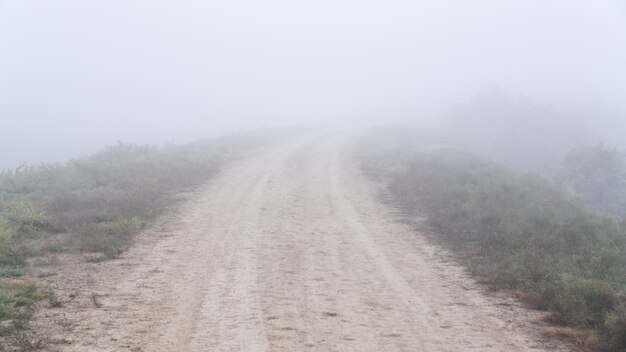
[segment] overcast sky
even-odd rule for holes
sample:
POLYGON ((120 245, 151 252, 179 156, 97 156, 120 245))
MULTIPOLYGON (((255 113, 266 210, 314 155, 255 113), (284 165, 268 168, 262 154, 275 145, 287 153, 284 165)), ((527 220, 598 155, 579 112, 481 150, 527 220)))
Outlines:
POLYGON ((626 0, 429 0, 395 0, 375 1, 359 0, 203 1, 161 0, 0 0, 0 167, 13 167, 23 161, 61 160, 87 153, 118 140, 140 142, 184 141, 236 128, 318 121, 423 118, 492 86, 560 105, 600 105, 626 110, 626 0))

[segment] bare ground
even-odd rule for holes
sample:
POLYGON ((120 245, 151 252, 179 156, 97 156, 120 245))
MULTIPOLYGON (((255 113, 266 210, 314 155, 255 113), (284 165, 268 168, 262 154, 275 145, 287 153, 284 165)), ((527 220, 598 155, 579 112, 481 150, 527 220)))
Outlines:
POLYGON ((121 259, 97 264, 80 262, 48 268, 42 273, 64 297, 77 296, 61 308, 40 310, 36 326, 50 337, 49 351, 458 351, 568 351, 566 347, 541 335, 539 313, 524 309, 506 298, 484 293, 446 253, 408 225, 402 223, 392 209, 377 200, 377 186, 365 180, 350 157, 351 135, 325 132, 279 143, 231 164, 206 186, 190 195, 185 204, 163 217, 156 226, 140 235, 135 245, 121 259))

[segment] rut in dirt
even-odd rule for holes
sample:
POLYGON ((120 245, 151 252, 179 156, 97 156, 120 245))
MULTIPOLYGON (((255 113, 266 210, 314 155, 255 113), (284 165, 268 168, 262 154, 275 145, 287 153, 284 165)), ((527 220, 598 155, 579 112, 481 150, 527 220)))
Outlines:
POLYGON ((310 135, 268 147, 230 165, 179 209, 167 215, 158 226, 141 235, 136 244, 120 260, 104 263, 89 274, 93 281, 79 288, 85 292, 96 292, 103 306, 99 310, 80 300, 56 313, 74 322, 73 331, 57 333, 72 343, 55 345, 55 349, 66 351, 445 351, 538 351, 567 349, 541 338, 532 313, 493 297, 485 296, 459 267, 444 259, 446 253, 429 243, 411 227, 400 222, 391 209, 377 201, 376 188, 365 180, 350 157, 352 135, 336 133, 310 135))

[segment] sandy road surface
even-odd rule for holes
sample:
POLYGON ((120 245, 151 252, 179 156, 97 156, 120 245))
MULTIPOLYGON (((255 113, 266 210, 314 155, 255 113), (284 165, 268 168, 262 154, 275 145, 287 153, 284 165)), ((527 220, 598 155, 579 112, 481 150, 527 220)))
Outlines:
POLYGON ((458 267, 445 261, 445 254, 398 220, 389 208, 377 202, 374 188, 362 178, 347 152, 351 139, 344 134, 327 133, 291 140, 228 166, 219 176, 198 192, 181 208, 165 217, 159 225, 140 236, 137 244, 120 259, 103 263, 87 273, 78 266, 64 277, 68 283, 82 281, 79 298, 67 306, 44 314, 48 321, 66 327, 56 332, 56 343, 49 348, 65 351, 535 351, 562 349, 540 339, 536 326, 530 323, 533 314, 500 299, 483 295, 458 267), (90 293, 94 291, 101 308, 95 308, 90 293))

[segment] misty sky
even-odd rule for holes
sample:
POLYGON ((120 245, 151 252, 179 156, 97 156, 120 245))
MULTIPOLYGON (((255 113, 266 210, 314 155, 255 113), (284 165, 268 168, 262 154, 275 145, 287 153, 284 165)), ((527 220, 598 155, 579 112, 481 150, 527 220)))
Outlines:
POLYGON ((90 152, 118 140, 140 142, 184 141, 237 128, 319 121, 423 118, 496 85, 505 90, 526 95, 551 104, 573 106, 601 105, 626 111, 626 1, 580 0, 433 0, 429 1, 305 0, 263 1, 61 0, 0 0, 0 167, 14 167, 24 161, 61 160, 90 152))

